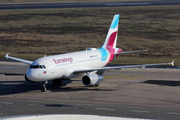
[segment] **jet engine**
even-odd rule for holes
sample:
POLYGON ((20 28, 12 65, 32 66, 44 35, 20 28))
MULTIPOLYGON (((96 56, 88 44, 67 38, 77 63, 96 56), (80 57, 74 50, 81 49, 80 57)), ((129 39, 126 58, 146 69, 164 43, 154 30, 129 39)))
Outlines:
POLYGON ((82 83, 86 86, 98 86, 100 82, 104 81, 103 80, 103 76, 96 74, 88 74, 82 77, 82 83))

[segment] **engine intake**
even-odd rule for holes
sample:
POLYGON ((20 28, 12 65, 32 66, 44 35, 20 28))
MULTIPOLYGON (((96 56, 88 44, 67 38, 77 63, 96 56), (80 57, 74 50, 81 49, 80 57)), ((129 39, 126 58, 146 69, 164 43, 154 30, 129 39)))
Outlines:
POLYGON ((103 76, 96 74, 89 74, 82 77, 82 83, 86 86, 100 85, 98 84, 103 81, 103 76))

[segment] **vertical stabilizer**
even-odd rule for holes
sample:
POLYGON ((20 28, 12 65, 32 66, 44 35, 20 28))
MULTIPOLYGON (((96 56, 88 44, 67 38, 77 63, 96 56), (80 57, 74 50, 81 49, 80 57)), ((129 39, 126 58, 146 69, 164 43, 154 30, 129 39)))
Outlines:
POLYGON ((121 15, 117 14, 115 14, 113 19, 107 35, 105 41, 103 45, 100 49, 98 49, 101 55, 101 59, 102 61, 106 61, 108 58, 107 64, 113 60, 114 59, 114 55, 116 51, 115 52, 116 48, 117 39, 118 31, 119 16, 121 15))
POLYGON ((113 19, 110 27, 107 35, 104 43, 102 47, 105 49, 112 48, 110 49, 114 48, 115 50, 117 41, 118 30, 119 16, 121 15, 117 14, 113 16, 115 17, 113 19))

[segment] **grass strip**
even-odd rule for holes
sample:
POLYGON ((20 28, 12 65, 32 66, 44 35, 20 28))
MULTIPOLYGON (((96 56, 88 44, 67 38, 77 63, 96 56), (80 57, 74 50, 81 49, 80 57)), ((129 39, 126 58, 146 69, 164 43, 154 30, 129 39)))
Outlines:
MULTIPOLYGON (((126 64, 137 64, 142 59, 140 63, 145 60, 153 58, 151 62, 146 63, 158 63, 170 58, 175 59, 176 60, 175 65, 180 65, 179 61, 180 55, 179 39, 180 37, 180 6, 168 6, 166 7, 138 7, 116 8, 99 8, 77 9, 57 9, 45 10, 47 9, 39 10, 14 10, 16 11, 9 10, 1 11, 0 16, 0 58, 4 58, 5 54, 8 53, 13 56, 33 60, 37 58, 42 57, 44 54, 49 55, 60 54, 64 53, 84 50, 89 47, 101 47, 103 43, 105 38, 114 14, 120 14, 120 18, 117 47, 123 48, 123 51, 139 50, 148 49, 149 52, 138 53, 134 54, 126 54, 121 55, 121 58, 137 58, 137 60, 133 59, 128 60, 124 60, 126 64)), ((120 62, 115 60, 114 63, 118 63, 120 62)), ((168 61, 164 61, 167 62, 171 62, 171 59, 168 61)), ((122 63, 123 59, 120 60, 122 63)))

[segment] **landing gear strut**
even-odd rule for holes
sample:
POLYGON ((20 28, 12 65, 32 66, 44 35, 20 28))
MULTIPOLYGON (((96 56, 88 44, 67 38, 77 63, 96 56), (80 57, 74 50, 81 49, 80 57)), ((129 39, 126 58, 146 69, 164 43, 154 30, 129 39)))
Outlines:
POLYGON ((46 83, 47 85, 48 81, 44 81, 46 82, 43 82, 43 85, 41 89, 41 92, 46 92, 47 90, 46 83))

